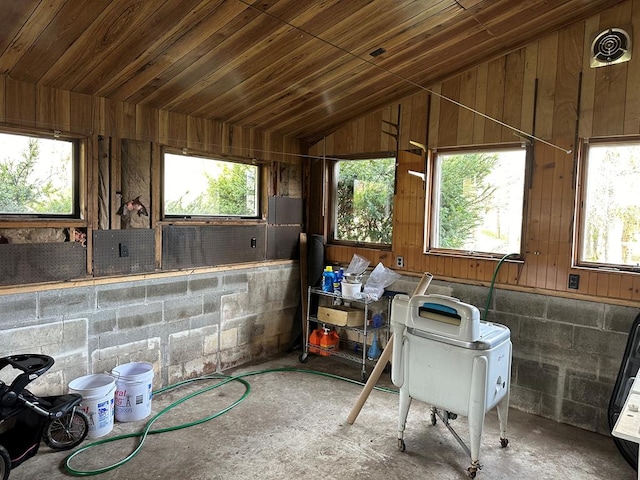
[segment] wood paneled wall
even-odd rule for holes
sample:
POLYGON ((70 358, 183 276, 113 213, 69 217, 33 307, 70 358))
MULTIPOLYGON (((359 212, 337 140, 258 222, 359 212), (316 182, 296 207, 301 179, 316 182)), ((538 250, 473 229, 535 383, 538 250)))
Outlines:
POLYGON ((299 140, 248 128, 196 117, 178 114, 134 104, 28 84, 0 76, 0 123, 7 126, 31 128, 48 131, 58 130, 64 133, 93 137, 100 135, 159 143, 179 148, 187 147, 198 151, 271 161, 299 163, 302 145, 299 140))
POLYGON ((424 231, 424 190, 419 179, 408 175, 407 169, 423 171, 423 166, 409 140, 425 143, 432 149, 455 146, 520 142, 520 137, 510 129, 441 98, 445 96, 560 147, 556 148, 539 141, 535 142, 533 150, 534 161, 526 220, 525 254, 523 263, 504 263, 496 280, 497 284, 513 288, 540 291, 566 296, 583 295, 617 303, 640 301, 640 274, 572 268, 576 172, 578 159, 576 140, 601 136, 640 135, 640 0, 626 2, 599 15, 543 38, 518 50, 480 65, 440 84, 429 87, 429 91, 403 99, 381 111, 347 125, 326 138, 326 151, 320 151, 317 145, 310 147, 310 153, 337 156, 377 151, 382 145, 379 132, 384 128, 383 114, 400 109, 398 147, 397 193, 394 208, 394 236, 392 252, 328 245, 327 252, 328 259, 347 264, 354 253, 363 254, 375 264, 379 260, 391 268, 397 255, 405 257, 404 271, 417 273, 428 271, 441 278, 484 284, 491 281, 497 261, 423 253, 424 231), (632 30, 633 56, 630 62, 593 69, 589 65, 589 47, 593 35, 608 27, 628 27, 632 30), (569 273, 581 275, 579 290, 568 290, 569 273))

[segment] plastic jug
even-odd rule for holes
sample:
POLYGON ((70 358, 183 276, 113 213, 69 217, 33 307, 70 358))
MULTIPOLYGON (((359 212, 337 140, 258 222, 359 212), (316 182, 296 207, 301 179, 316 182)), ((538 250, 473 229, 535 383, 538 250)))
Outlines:
POLYGON ((308 350, 310 353, 319 354, 320 352, 319 347, 321 343, 321 339, 324 333, 322 328, 318 328, 313 330, 309 337, 309 345, 308 350))
POLYGON ((335 330, 331 330, 325 327, 322 334, 320 341, 320 346, 324 349, 319 352, 321 356, 327 356, 331 355, 331 351, 338 350, 339 344, 340 339, 338 334, 335 330))

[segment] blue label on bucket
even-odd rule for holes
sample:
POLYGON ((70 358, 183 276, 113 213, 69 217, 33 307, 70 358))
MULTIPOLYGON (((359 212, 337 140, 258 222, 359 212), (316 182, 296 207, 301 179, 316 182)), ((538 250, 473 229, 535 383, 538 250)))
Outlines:
POLYGON ((98 415, 97 428, 100 429, 108 426, 112 423, 113 407, 113 399, 97 403, 97 417, 98 415))

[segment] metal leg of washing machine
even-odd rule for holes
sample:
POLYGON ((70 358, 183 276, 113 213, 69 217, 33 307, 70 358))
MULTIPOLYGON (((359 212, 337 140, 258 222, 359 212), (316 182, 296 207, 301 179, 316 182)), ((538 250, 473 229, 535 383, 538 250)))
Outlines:
POLYGON ((403 437, 404 432, 409 409, 411 404, 412 399, 409 394, 408 386, 404 386, 399 389, 399 406, 398 429, 398 450, 405 452, 406 446, 403 437))

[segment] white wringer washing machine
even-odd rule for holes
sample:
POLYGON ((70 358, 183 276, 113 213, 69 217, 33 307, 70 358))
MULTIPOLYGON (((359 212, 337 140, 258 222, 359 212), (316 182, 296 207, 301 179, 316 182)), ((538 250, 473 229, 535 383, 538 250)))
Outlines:
POLYGON ((431 424, 436 425, 436 416, 441 419, 470 457, 469 477, 474 478, 481 467, 479 460, 479 451, 485 413, 497 406, 500 431, 500 443, 503 448, 509 444, 506 436, 510 383, 512 348, 509 329, 505 326, 481 321, 478 309, 455 298, 439 295, 397 295, 392 302, 391 325, 393 332, 392 382, 399 388, 398 448, 402 451, 406 450, 403 435, 411 400, 415 399, 431 405, 431 424), (451 426, 449 421, 460 414, 468 418, 470 449, 451 426))

